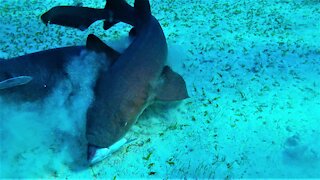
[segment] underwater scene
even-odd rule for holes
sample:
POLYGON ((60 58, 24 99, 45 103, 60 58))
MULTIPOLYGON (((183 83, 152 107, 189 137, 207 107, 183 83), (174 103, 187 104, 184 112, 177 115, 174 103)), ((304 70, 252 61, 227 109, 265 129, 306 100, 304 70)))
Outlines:
POLYGON ((0 7, 0 179, 31 178, 83 179, 182 178, 228 179, 263 178, 320 178, 320 0, 149 0, 54 0, 1 0, 0 7))

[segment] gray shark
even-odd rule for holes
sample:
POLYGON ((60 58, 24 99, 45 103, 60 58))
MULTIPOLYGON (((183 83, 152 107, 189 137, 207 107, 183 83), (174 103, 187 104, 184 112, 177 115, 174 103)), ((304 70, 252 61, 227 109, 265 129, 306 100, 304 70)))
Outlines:
POLYGON ((101 68, 98 74, 98 78, 94 87, 94 93, 95 99, 90 106, 87 113, 86 134, 88 145, 88 160, 91 165, 107 157, 107 154, 115 150, 117 146, 120 146, 127 142, 123 137, 130 128, 137 120, 144 110, 156 101, 175 101, 182 100, 189 97, 187 91, 185 82, 181 76, 173 71, 166 63, 168 50, 166 40, 162 29, 156 18, 151 14, 149 0, 135 0, 133 8, 123 0, 108 0, 104 9, 85 8, 85 7, 60 6, 52 8, 41 16, 42 21, 47 24, 54 24, 77 28, 83 30, 87 28, 93 23, 98 20, 105 20, 104 25, 104 29, 108 29, 118 22, 123 22, 133 26, 130 35, 134 38, 129 47, 120 54, 105 44, 99 39, 93 35, 88 36, 87 46, 78 46, 68 47, 44 51, 19 57, 6 61, 0 61, 0 94, 10 95, 12 94, 21 96, 25 99, 32 99, 41 98, 48 94, 48 92, 65 74, 61 69, 68 61, 68 57, 78 55, 83 49, 87 49, 103 53, 110 58, 109 68, 101 68), (34 89, 37 93, 29 93, 30 89, 34 89), (102 151, 103 156, 97 158, 102 151), (71 21, 66 18, 73 19, 71 21))
MULTIPOLYGON (((98 38, 92 34, 90 34, 87 39, 86 46, 75 46, 65 47, 41 51, 9 59, 0 59, 0 95, 8 99, 14 99, 14 101, 34 101, 45 98, 57 85, 61 80, 67 78, 67 75, 64 69, 68 63, 69 64, 73 57, 79 56, 84 50, 93 51, 97 53, 102 53, 108 57, 106 60, 106 64, 111 64, 118 58, 119 53, 105 44, 98 38)), ((112 15, 111 11, 107 8, 103 9, 97 9, 74 6, 59 6, 52 9, 41 16, 41 20, 46 24, 50 23, 63 25, 76 28, 83 30, 89 27, 93 23, 98 20, 110 19, 112 15)), ((110 23, 106 22, 105 24, 109 26, 109 28, 116 23, 110 23)))
MULTIPOLYGON (((88 159, 90 163, 94 163, 104 158, 95 158, 99 149, 106 149, 106 154, 116 146, 120 146, 126 142, 122 140, 126 133, 148 106, 157 101, 175 101, 182 100, 189 97, 186 88, 185 82, 181 76, 173 71, 169 66, 166 66, 167 54, 167 43, 162 29, 156 18, 151 14, 149 0, 135 0, 133 8, 122 0, 108 0, 105 7, 110 17, 104 24, 104 30, 119 22, 124 22, 134 26, 130 33, 135 38, 130 46, 121 54, 118 57, 109 69, 101 73, 97 81, 95 88, 95 100, 91 105, 87 113, 86 135, 88 142, 88 159)), ((54 7, 42 16, 43 22, 78 28, 82 30, 91 25, 95 19, 102 19, 101 9, 97 9, 96 16, 93 15, 95 10, 82 7, 70 7, 71 11, 66 11, 67 7, 54 7), (72 23, 63 20, 62 17, 74 17, 72 23), (89 10, 88 20, 83 21, 82 19, 89 10)))
MULTIPOLYGON (((128 9, 126 15, 117 16, 117 12, 113 12, 116 21, 127 22, 134 26, 135 36, 133 41, 129 47, 123 52, 112 66, 106 71, 101 74, 95 86, 96 99, 88 110, 87 117, 86 135, 89 145, 89 152, 92 146, 103 148, 109 147, 121 139, 148 106, 157 101, 175 101, 182 100, 189 97, 187 92, 185 83, 182 77, 176 73, 168 66, 166 66, 167 54, 167 43, 162 29, 159 23, 155 17, 151 15, 149 0, 136 0, 134 4, 134 9, 130 11, 128 9)), ((120 8, 124 1, 118 1, 120 8)), ((91 159, 90 152, 89 153, 89 160, 91 159)))
MULTIPOLYGON (((92 34, 88 36, 86 46, 75 46, 65 47, 47 50, 33 53, 9 59, 0 59, 0 95, 8 100, 19 101, 35 101, 40 100, 48 96, 61 80, 69 78, 66 71, 65 68, 73 59, 73 57, 77 57, 84 51, 92 51, 98 53, 102 53, 108 57, 111 62, 117 52, 107 46, 95 36, 92 34)), ((105 63, 110 63, 106 58, 105 63)))

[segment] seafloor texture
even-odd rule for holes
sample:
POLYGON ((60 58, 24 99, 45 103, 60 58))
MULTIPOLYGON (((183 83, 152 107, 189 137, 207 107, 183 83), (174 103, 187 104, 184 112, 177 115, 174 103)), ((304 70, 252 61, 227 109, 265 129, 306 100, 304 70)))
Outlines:
MULTIPOLYGON (((126 146, 101 163, 83 170, 75 170, 70 167, 73 162, 70 157, 81 154, 81 142, 77 142, 83 131, 83 119, 92 91, 84 89, 72 106, 63 107, 63 92, 59 91, 50 97, 45 105, 8 103, 0 99, 0 118, 1 152, 0 177, 86 178, 151 177, 176 178, 188 177, 209 178, 309 178, 320 177, 320 0, 264 0, 250 1, 244 0, 234 1, 178 0, 151 0, 152 13, 160 21, 168 41, 170 54, 169 60, 174 69, 182 74, 186 81, 191 98, 177 105, 157 105, 148 110, 126 136, 138 139, 126 146), (79 129, 75 131, 75 123, 79 129)), ((104 0, 66 1, 41 0, 2 0, 0 4, 0 58, 8 58, 50 48, 84 44, 86 36, 90 33, 94 33, 103 39, 121 47, 125 41, 118 42, 121 36, 127 36, 128 26, 118 25, 108 31, 102 31, 102 23, 96 23, 88 30, 84 32, 52 25, 46 27, 38 18, 43 12, 56 5, 73 5, 81 3, 85 6, 104 7, 104 0)), ((80 82, 88 80, 83 76, 80 82)))

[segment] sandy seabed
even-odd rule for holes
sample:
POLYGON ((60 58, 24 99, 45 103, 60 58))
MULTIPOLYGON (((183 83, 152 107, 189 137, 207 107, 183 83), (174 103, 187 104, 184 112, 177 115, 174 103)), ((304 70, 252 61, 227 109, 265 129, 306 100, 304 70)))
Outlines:
MULTIPOLYGON (((181 178, 185 177, 200 178, 320 178, 320 13, 320 0, 261 0, 253 1, 241 0, 237 1, 173 0, 151 0, 152 13, 160 22, 166 35, 169 47, 169 64, 185 78, 190 98, 178 104, 156 104, 146 111, 126 136, 138 138, 135 142, 127 145, 115 153, 108 159, 92 167, 77 171, 70 168, 70 156, 76 154, 81 157, 80 135, 83 122, 75 119, 83 118, 87 105, 79 103, 67 108, 58 103, 65 97, 60 94, 49 97, 50 103, 44 107, 33 104, 12 105, 0 100, 0 119, 1 151, 0 178, 11 177, 74 178, 181 178), (74 115, 75 110, 79 112, 78 117, 74 115), (80 130, 76 132, 74 123, 80 130)), ((119 43, 121 37, 126 36, 130 27, 120 24, 107 31, 102 31, 102 23, 98 22, 84 32, 52 25, 46 26, 41 23, 39 16, 51 7, 58 5, 72 5, 80 3, 72 0, 66 1, 4 0, 0 5, 0 58, 9 58, 50 48, 84 44, 87 35, 91 32, 120 49, 123 42, 119 43)), ((103 7, 105 2, 101 0, 83 0, 83 6, 103 7)), ((82 92, 91 94, 89 89, 82 92)))

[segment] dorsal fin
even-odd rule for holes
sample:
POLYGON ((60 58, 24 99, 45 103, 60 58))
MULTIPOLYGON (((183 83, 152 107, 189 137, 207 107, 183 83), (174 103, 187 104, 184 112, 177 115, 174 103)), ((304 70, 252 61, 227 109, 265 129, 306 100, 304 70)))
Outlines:
POLYGON ((134 4, 134 8, 136 12, 140 17, 141 18, 147 17, 151 15, 150 5, 149 0, 135 0, 134 4))
POLYGON ((98 53, 105 53, 106 55, 110 60, 110 61, 112 65, 115 61, 120 55, 120 53, 119 53, 107 45, 101 40, 99 38, 92 34, 89 34, 87 38, 86 47, 88 49, 94 51, 98 53))

